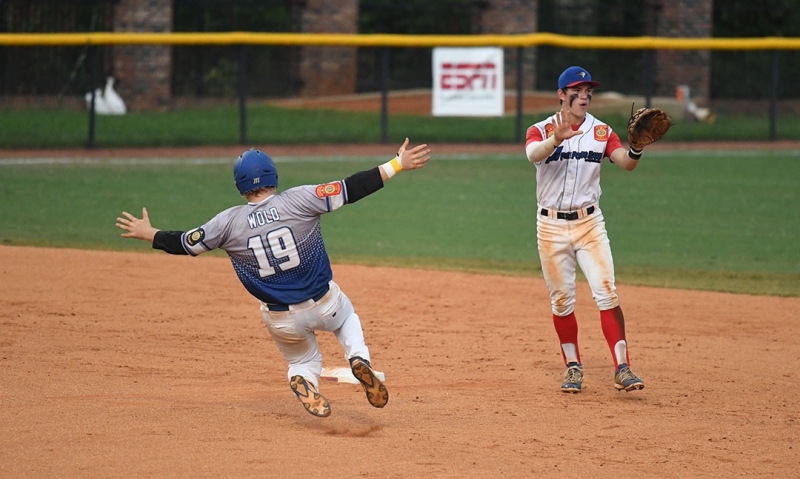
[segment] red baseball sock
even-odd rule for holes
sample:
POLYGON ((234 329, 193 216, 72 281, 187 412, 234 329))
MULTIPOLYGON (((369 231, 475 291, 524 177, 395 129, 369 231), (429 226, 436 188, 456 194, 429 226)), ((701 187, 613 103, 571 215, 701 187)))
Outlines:
POLYGON ((602 330, 611 352, 615 367, 618 367, 620 363, 625 363, 630 364, 625 333, 624 316, 620 306, 609 310, 600 311, 600 315, 602 330))
POLYGON ((553 321, 561 346, 562 354, 565 364, 576 362, 580 364, 580 355, 578 347, 578 327, 576 318, 574 312, 566 316, 558 316, 553 313, 553 321))

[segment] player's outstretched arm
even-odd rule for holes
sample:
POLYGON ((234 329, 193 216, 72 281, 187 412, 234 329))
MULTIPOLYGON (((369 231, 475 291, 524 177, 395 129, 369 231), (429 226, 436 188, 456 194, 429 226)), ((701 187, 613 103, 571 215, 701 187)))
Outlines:
POLYGON ((347 203, 351 204, 381 189, 386 181, 401 171, 422 168, 430 158, 430 150, 425 143, 408 150, 409 139, 407 138, 398 151, 396 157, 382 165, 364 171, 358 172, 344 179, 347 192, 347 203))
POLYGON ((139 239, 153 243, 156 234, 159 230, 151 226, 147 210, 143 206, 142 211, 142 219, 138 218, 127 212, 122 212, 123 217, 117 217, 115 226, 127 232, 121 234, 122 237, 139 239))

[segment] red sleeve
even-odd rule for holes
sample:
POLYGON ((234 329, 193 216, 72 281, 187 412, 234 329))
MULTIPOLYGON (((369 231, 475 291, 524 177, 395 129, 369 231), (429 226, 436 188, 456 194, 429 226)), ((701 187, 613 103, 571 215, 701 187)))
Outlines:
POLYGON ((530 143, 535 142, 539 142, 544 140, 540 131, 536 126, 532 126, 527 130, 526 137, 526 141, 525 146, 527 147, 530 143))
POLYGON ((604 157, 609 157, 610 159, 610 154, 615 150, 622 147, 621 141, 617 133, 612 131, 610 136, 607 142, 606 148, 604 153, 604 157))

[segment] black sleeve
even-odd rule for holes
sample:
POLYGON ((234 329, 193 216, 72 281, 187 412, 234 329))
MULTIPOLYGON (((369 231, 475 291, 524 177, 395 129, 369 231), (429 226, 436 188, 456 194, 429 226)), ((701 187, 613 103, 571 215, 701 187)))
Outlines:
POLYGON ((188 254, 183 247, 181 239, 183 231, 162 231, 157 231, 152 245, 153 249, 156 249, 164 251, 170 254, 179 255, 188 255, 188 254))
POLYGON ((376 167, 369 170, 362 171, 354 174, 344 179, 347 190, 347 203, 351 204, 379 190, 384 186, 379 167, 376 167))

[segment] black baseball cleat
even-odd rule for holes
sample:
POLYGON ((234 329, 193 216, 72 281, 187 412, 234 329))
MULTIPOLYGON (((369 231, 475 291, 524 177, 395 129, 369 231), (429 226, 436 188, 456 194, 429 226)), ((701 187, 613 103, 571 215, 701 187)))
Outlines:
POLYGON ((302 376, 296 375, 291 378, 290 385, 293 391, 299 400, 310 414, 320 417, 327 417, 332 413, 327 399, 318 392, 315 386, 307 381, 302 376))
POLYGON ((360 357, 356 356, 349 360, 353 374, 363 387, 369 402, 373 407, 380 408, 384 407, 388 402, 388 393, 387 389, 383 383, 374 372, 371 367, 370 362, 360 357))

